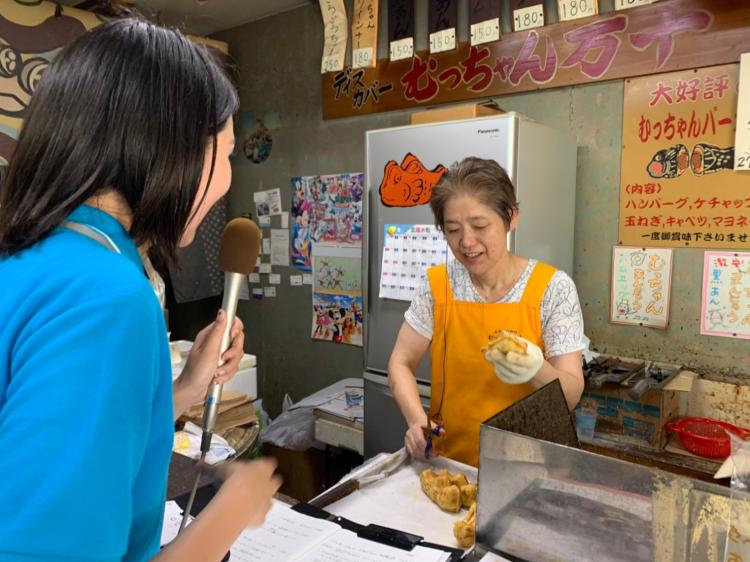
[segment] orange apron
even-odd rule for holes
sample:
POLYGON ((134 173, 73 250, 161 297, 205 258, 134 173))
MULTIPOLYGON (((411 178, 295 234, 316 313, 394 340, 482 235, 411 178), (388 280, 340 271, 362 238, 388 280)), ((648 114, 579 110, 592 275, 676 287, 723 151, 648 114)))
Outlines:
POLYGON ((439 454, 470 465, 479 466, 479 432, 481 423, 532 392, 531 384, 514 385, 501 382, 496 375, 493 366, 484 359, 481 348, 486 346, 491 335, 498 330, 512 330, 543 349, 540 306, 549 281, 556 270, 551 266, 537 262, 519 303, 483 303, 454 301, 445 264, 428 269, 428 276, 434 301, 434 331, 430 354, 432 374, 430 420, 440 420, 446 431, 445 436, 434 441, 439 454))

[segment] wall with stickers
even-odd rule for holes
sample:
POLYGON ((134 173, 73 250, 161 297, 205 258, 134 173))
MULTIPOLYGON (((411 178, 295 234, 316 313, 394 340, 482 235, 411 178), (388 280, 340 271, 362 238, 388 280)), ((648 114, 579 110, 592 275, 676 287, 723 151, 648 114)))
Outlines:
MULTIPOLYGON (((622 123, 626 89, 639 84, 615 75, 608 81, 573 80, 562 71, 553 87, 532 84, 519 94, 505 82, 476 101, 494 99, 503 109, 517 111, 548 125, 575 134, 578 141, 575 258, 574 277, 578 287, 588 335, 597 351, 682 363, 727 381, 741 373, 750 373, 750 361, 745 340, 700 334, 705 246, 681 244, 670 256, 672 279, 668 324, 665 329, 649 327, 663 325, 658 306, 643 326, 611 317, 611 280, 613 276, 613 246, 665 246, 654 241, 681 229, 661 228, 636 242, 622 235, 621 206, 628 205, 625 193, 626 184, 660 184, 667 190, 667 180, 654 178, 647 172, 661 173, 651 161, 658 152, 681 144, 673 138, 644 149, 633 166, 640 174, 626 181, 620 170, 624 144, 633 127, 622 123)), ((364 171, 364 131, 408 124, 414 103, 386 112, 341 110, 342 118, 323 119, 335 109, 326 88, 333 88, 334 71, 320 77, 324 38, 322 13, 317 6, 307 6, 216 35, 228 44, 239 69, 242 108, 256 112, 273 111, 280 113, 283 127, 275 137, 272 154, 260 165, 239 157, 233 162, 234 180, 229 200, 232 215, 253 209, 253 192, 280 187, 284 209, 291 208, 291 177, 364 171)), ((250 350, 259 355, 261 394, 271 415, 278 413, 284 391, 296 400, 340 378, 359 375, 362 363, 362 348, 315 342, 310 339, 310 289, 292 286, 285 280, 277 289, 277 298, 240 303, 240 313, 246 322, 250 350)), ((674 69, 665 36, 644 38, 633 56, 647 56, 659 73, 674 69)), ((427 50, 427 0, 415 2, 414 52, 427 50)), ((698 139, 683 142, 689 151, 686 169, 684 158, 678 158, 686 183, 700 176, 700 157, 692 157, 697 144, 720 145, 698 139)), ((710 51, 710 37, 678 43, 675 56, 699 59, 710 51), (696 44, 703 52, 689 50, 696 44)), ((509 7, 504 6, 502 48, 524 49, 521 33, 511 34, 509 7)), ((468 41, 467 3, 459 3, 456 38, 459 45, 468 41)), ((378 58, 388 57, 387 14, 382 13, 384 1, 381 5, 378 58)), ((557 2, 531 2, 543 5, 548 18, 557 12, 557 2)), ((588 67, 604 80, 616 65, 603 69, 588 67)), ((652 123, 668 118, 671 108, 664 106, 665 112, 651 117, 652 123)), ((622 27, 621 13, 612 12, 607 19, 622 27)), ((600 9, 611 12, 613 1, 599 0, 600 9)), ((559 64, 571 54, 556 46, 559 64)), ((624 68, 642 65, 637 58, 623 62, 624 68)), ((701 177, 728 175, 739 173, 726 170, 701 177)), ((646 272, 644 282, 654 281, 655 274, 646 272)), ((732 44, 741 36, 729 29, 732 44)), ((697 18, 690 25, 706 25, 706 20, 697 18)), ((285 278, 296 270, 281 268, 285 278)), ((646 257, 645 263, 667 263, 646 257)), ((350 16, 353 2, 344 2, 350 16)), ((647 196, 637 193, 635 205, 647 196)), ((539 153, 539 163, 544 166, 545 154, 539 153)), ((684 194, 677 194, 668 201, 674 203, 684 194)), ((688 129, 692 108, 686 112, 688 129)), ((674 36, 688 37, 684 29, 674 36)), ((680 116, 672 109, 676 126, 680 116)), ((350 39, 347 59, 352 60, 350 39)), ((707 9, 713 2, 702 2, 707 9)))

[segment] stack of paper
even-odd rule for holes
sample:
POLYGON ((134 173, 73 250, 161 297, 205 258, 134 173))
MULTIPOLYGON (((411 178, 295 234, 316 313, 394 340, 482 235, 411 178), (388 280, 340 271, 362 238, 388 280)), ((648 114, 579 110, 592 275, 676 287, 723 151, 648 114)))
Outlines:
MULTIPOLYGON (((275 501, 262 527, 245 530, 230 549, 232 562, 327 562, 333 560, 340 562, 444 562, 450 555, 444 551, 418 546, 411 551, 402 550, 357 537, 355 533, 341 528, 338 524, 300 514, 279 501, 275 501)), ((162 539, 163 543, 173 539, 179 526, 178 508, 168 504, 162 539)))

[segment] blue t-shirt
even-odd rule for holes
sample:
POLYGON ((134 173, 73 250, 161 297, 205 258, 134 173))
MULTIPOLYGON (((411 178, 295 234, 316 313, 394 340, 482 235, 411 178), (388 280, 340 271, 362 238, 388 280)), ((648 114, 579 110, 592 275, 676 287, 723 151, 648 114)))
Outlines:
POLYGON ((123 253, 117 254, 96 241, 65 228, 59 228, 42 241, 16 255, 0 259, 0 561, 145 561, 158 552, 173 434, 171 370, 164 318, 156 297, 146 277, 135 245, 123 227, 110 215, 84 205, 72 213, 69 220, 90 225, 107 234, 123 253))

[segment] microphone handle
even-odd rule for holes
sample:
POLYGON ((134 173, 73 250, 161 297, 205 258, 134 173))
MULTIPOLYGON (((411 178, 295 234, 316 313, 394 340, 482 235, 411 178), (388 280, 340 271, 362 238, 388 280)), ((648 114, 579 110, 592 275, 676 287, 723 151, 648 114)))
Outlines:
MULTIPOLYGON (((221 356, 231 345, 231 332, 236 313, 240 290, 244 275, 234 272, 225 272, 225 281, 222 307, 226 315, 226 324, 221 342, 219 366, 223 363, 221 356)), ((209 449, 221 399, 223 384, 211 384, 206 397, 202 429, 201 452, 206 453, 209 449)))

